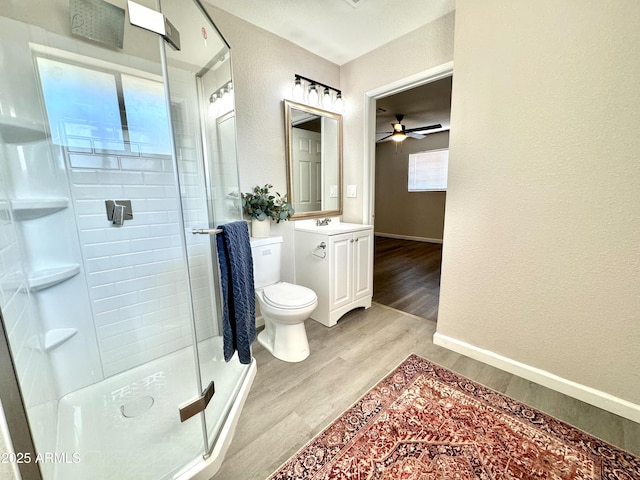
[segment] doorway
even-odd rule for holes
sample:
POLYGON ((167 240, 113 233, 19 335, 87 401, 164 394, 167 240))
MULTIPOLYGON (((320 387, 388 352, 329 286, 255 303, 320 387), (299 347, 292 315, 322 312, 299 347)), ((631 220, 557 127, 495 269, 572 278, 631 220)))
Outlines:
MULTIPOLYGON (((442 151, 448 155, 451 92, 453 64, 450 63, 369 92, 367 105, 370 185, 369 219, 374 226, 376 241, 374 265, 374 301, 433 321, 437 319, 446 191, 446 186, 426 185, 415 188, 411 179, 424 173, 423 168, 433 169, 433 165, 424 162, 424 154, 442 151), (393 141, 397 131, 403 135, 402 141, 393 141)), ((446 157, 442 163, 446 169, 446 157)))

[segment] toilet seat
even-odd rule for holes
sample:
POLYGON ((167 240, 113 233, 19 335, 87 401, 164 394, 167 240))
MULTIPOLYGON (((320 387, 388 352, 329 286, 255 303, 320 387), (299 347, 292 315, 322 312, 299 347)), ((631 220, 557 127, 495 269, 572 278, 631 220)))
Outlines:
POLYGON ((317 301, 317 297, 314 291, 309 288, 284 282, 281 282, 264 288, 263 293, 263 298, 266 303, 276 308, 283 309, 297 309, 306 307, 317 301))

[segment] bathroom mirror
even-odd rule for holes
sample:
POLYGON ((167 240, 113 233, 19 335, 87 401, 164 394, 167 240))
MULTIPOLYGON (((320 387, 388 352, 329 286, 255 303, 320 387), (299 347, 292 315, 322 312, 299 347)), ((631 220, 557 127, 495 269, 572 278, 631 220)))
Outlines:
POLYGON ((287 175, 288 199, 295 210, 294 219, 338 215, 342 214, 342 116, 335 113, 285 100, 285 137, 287 152, 287 175))

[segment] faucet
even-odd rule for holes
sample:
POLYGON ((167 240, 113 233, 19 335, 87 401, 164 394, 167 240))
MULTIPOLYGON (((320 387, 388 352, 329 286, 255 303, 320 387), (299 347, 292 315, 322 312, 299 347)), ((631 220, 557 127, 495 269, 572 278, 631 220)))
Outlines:
POLYGON ((331 221, 331 219, 327 217, 323 220, 317 219, 316 222, 316 226, 327 226, 331 221))

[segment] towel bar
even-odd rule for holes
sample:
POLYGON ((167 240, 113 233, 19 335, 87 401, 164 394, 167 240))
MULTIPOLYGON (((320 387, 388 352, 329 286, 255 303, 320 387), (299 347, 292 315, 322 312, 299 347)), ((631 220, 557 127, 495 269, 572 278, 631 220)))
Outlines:
POLYGON ((207 228, 205 229, 192 229, 192 234, 216 235, 223 232, 223 230, 218 228, 212 229, 214 228, 207 228))
POLYGON ((222 233, 223 229, 193 229, 191 234, 198 234, 215 235, 221 233, 222 233))
POLYGON ((325 242, 321 242, 312 252, 313 255, 317 257, 322 259, 326 258, 326 244, 325 242), (315 253, 319 250, 321 250, 322 255, 318 255, 318 253, 315 253))

